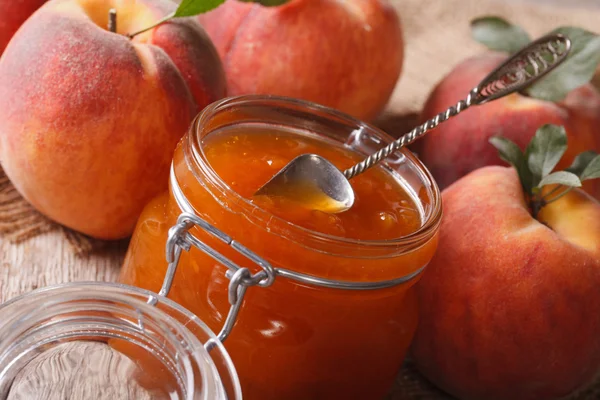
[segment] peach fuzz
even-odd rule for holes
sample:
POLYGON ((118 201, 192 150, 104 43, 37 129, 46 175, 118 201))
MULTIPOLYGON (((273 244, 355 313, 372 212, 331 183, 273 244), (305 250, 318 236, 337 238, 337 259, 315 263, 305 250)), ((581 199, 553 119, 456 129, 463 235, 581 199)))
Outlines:
POLYGON ((304 99, 335 108, 367 121, 371 120, 383 110, 391 95, 401 72, 404 52, 402 32, 399 17, 387 0, 293 0, 282 6, 270 7, 233 0, 229 0, 224 4, 210 12, 197 17, 211 37, 221 55, 227 75, 229 94, 273 94, 304 99))
POLYGON ((14 34, 25 21, 39 8, 47 1, 45 0, 0 0, 0 55, 2 54, 5 48, 14 34))
MULTIPOLYGON (((558 168, 563 169, 569 166, 577 154, 583 151, 590 150, 600 151, 600 94, 592 85, 588 84, 574 90, 560 103, 544 101, 516 94, 479 106, 474 106, 441 125, 420 140, 412 147, 431 171, 442 190, 455 181, 478 168, 489 165, 507 165, 499 158, 496 149, 487 142, 491 136, 501 135, 513 141, 524 149, 534 135, 538 127, 548 123, 564 126, 567 132, 569 147, 558 168)), ((461 99, 501 62, 507 57, 502 53, 486 53, 466 60, 458 65, 438 83, 430 95, 424 107, 421 119, 425 120, 433 117, 461 99)), ((584 189, 600 200, 600 180, 585 181, 584 189)))
POLYGON ((175 8, 175 4, 167 0, 110 1, 98 0, 54 0, 46 4, 25 23, 8 46, 0 62, 0 159, 6 173, 20 193, 43 214, 68 227, 97 238, 116 239, 130 235, 144 205, 166 187, 173 150, 193 118, 201 108, 225 95, 225 78, 218 55, 209 38, 195 20, 188 18, 168 22, 133 39, 106 30, 109 8, 116 7, 118 33, 128 33, 149 26, 175 8))
POLYGON ((558 399, 590 383, 600 370, 600 213, 600 204, 589 195, 578 189, 542 209, 537 221, 530 215, 517 174, 513 168, 488 166, 469 174, 443 191, 444 215, 437 252, 417 286, 420 309, 419 325, 412 347, 412 354, 421 372, 436 385, 460 399, 514 399, 519 400, 558 399))

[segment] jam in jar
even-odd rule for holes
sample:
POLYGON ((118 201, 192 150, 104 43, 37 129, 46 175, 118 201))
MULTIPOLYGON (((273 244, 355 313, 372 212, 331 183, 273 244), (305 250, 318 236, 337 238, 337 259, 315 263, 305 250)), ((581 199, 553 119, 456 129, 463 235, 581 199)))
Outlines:
POLYGON ((418 308, 413 287, 436 250, 441 211, 439 190, 426 169, 408 150, 397 151, 380 164, 351 180, 356 199, 352 209, 336 215, 304 208, 291 201, 276 197, 254 196, 255 191, 297 155, 309 153, 321 155, 343 170, 389 143, 392 139, 376 128, 324 107, 297 100, 268 96, 243 96, 216 102, 200 113, 174 153, 169 190, 149 203, 139 219, 120 276, 120 282, 163 293, 195 314, 213 330, 222 330, 220 336, 236 367, 245 399, 324 399, 339 398, 380 399, 388 393, 401 366, 417 325, 418 308), (172 278, 162 282, 169 270, 172 278))

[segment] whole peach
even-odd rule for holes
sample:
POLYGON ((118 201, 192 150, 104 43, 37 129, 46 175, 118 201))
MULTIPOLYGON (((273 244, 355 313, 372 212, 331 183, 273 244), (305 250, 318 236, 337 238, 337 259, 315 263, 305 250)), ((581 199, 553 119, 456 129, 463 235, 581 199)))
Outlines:
POLYGON ((54 0, 47 3, 24 23, 6 49, 0 61, 0 157, 4 170, 20 193, 35 207, 50 218, 66 226, 94 237, 105 239, 123 238, 130 234, 144 205, 166 187, 173 149, 200 108, 226 95, 224 74, 217 51, 196 20, 188 18, 174 20, 130 39, 125 34, 148 27, 175 8, 176 4, 168 0, 107 1, 103 0, 54 0), (106 29, 110 7, 117 10, 117 34, 106 29))
POLYGON ((420 309, 419 325, 412 347, 412 354, 419 369, 427 378, 444 390, 460 399, 483 399, 548 400, 561 398, 590 383, 600 370, 600 204, 582 190, 576 190, 543 208, 536 221, 530 214, 515 169, 498 166, 489 166, 477 170, 462 178, 443 191, 444 217, 441 228, 438 250, 417 287, 420 309))
POLYGON ((0 0, 0 55, 2 54, 6 46, 14 34, 23 23, 28 18, 40 7, 48 0, 0 0))
POLYGON ((364 120, 371 120, 382 111, 390 97, 401 72, 403 59, 403 41, 400 21, 393 7, 385 0, 293 0, 281 6, 270 7, 233 0, 228 0, 225 4, 210 12, 201 14, 198 18, 213 40, 222 58, 227 75, 229 94, 272 94, 300 98, 336 108, 364 120))
MULTIPOLYGON (((479 106, 474 106, 444 123, 415 143, 413 148, 431 171, 442 189, 472 171, 484 166, 505 164, 499 157, 496 150, 488 142, 490 137, 501 135, 515 142, 523 149, 534 135, 538 126, 548 123, 564 126, 567 132, 569 145, 567 153, 559 165, 561 169, 567 167, 580 152, 587 150, 600 151, 600 92, 589 83, 570 92, 562 102, 556 103, 536 99, 516 94, 479 106)), ((487 53, 466 60, 455 67, 434 89, 425 104, 421 119, 424 121, 445 110, 449 106, 461 99, 501 62, 505 59, 506 55, 498 53, 487 53)), ((600 200, 600 181, 585 182, 584 188, 600 200)))

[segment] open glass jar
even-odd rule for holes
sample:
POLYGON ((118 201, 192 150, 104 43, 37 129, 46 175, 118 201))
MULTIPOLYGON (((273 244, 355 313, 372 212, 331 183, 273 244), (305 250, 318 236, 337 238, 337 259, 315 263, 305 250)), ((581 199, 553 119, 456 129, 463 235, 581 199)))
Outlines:
POLYGON ((226 351, 213 333, 193 314, 167 299, 144 290, 123 285, 92 282, 66 284, 39 289, 8 302, 0 306, 0 400, 107 399, 166 400, 238 400, 242 398, 236 371, 226 351))
MULTIPOLYGON (((217 102, 204 109, 174 152, 169 191, 153 200, 145 209, 138 222, 120 276, 121 282, 159 292, 190 310, 220 334, 239 374, 245 399, 281 399, 382 398, 390 389, 414 334, 418 317, 418 308, 413 287, 435 252, 441 215, 440 193, 430 174, 407 149, 393 153, 379 168, 394 176, 394 181, 410 198, 418 212, 418 227, 399 237, 375 240, 351 238, 306 228, 268 211, 239 193, 231 182, 225 182, 211 163, 209 155, 215 138, 232 131, 272 131, 282 133, 270 136, 274 141, 283 136, 295 138, 302 146, 303 140, 316 140, 327 146, 358 155, 371 154, 393 139, 373 127, 330 109, 302 101, 270 96, 242 96, 217 102), (163 282, 165 274, 171 278, 163 282)), ((267 147, 253 147, 251 157, 260 157, 267 147)), ((247 156, 248 148, 236 146, 229 150, 247 156)), ((249 178, 254 172, 248 164, 246 173, 249 178)))

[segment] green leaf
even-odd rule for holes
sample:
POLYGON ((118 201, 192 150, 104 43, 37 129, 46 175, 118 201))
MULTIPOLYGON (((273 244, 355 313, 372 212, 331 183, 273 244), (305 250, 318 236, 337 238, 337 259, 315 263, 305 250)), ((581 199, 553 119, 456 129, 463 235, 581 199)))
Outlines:
POLYGON ((516 167, 523 165, 524 160, 524 156, 521 150, 515 143, 508 139, 500 136, 490 137, 489 141, 499 152, 500 158, 512 165, 516 167))
POLYGON ((249 2, 260 3, 261 5, 270 7, 271 6, 277 6, 282 5, 290 1, 291 0, 238 0, 244 2, 249 2))
POLYGON ((501 159, 514 166, 518 174, 523 188, 527 193, 531 193, 532 187, 532 178, 524 155, 520 148, 515 143, 508 139, 500 136, 489 138, 489 142, 498 150, 501 159))
POLYGON ((571 49, 567 59, 553 71, 526 89, 525 93, 531 97, 556 102, 564 99, 570 91, 590 82, 600 61, 600 36, 588 31, 579 28, 569 27, 563 27, 555 30, 551 33, 561 33, 570 39, 572 43, 571 49))
MULTIPOLYGON (((224 0, 182 0, 173 17, 182 17, 193 16, 210 11, 218 7, 226 1, 224 0)), ((241 0, 239 1, 258 3, 264 6, 278 6, 286 3, 291 0, 241 0)))
POLYGON ((552 184, 558 184, 571 187, 581 187, 581 180, 574 174, 570 172, 564 171, 558 171, 560 172, 555 172, 544 177, 540 182, 538 186, 539 187, 552 184))
POLYGON ((598 154, 594 151, 587 151, 579 154, 574 160, 571 166, 565 170, 575 174, 580 177, 583 172, 590 163, 598 154))
POLYGON ((600 155, 598 155, 593 159, 591 160, 581 175, 580 178, 582 181, 592 179, 600 178, 600 155))
POLYGON ((564 127, 550 124, 546 124, 538 129, 534 137, 529 144, 526 151, 526 155, 527 163, 533 177, 533 186, 537 186, 540 181, 551 173, 564 154, 567 148, 567 137, 564 127))
POLYGON ((513 54, 531 42, 529 35, 520 27, 512 24, 502 18, 489 16, 474 19, 471 23, 471 33, 473 38, 477 41, 483 44, 492 50, 503 51, 513 54))
POLYGON ((207 12, 214 9, 223 4, 225 0, 182 0, 174 14, 173 17, 183 17, 192 16, 207 12))

